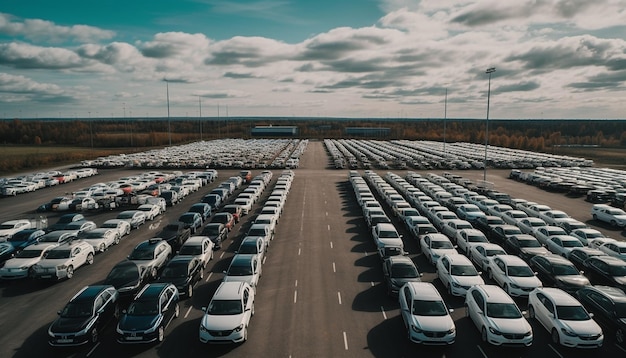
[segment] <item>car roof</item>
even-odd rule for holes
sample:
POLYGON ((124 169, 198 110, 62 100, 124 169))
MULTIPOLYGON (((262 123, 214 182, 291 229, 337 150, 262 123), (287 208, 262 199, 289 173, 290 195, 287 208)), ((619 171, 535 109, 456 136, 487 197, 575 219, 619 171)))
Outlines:
POLYGON ((135 300, 139 299, 159 297, 162 291, 169 286, 173 284, 169 283, 152 283, 145 286, 144 286, 140 292, 136 295, 135 300))
POLYGON ((541 288, 536 289, 543 293, 551 299, 556 305, 573 306, 581 306, 580 302, 573 297, 569 294, 562 290, 558 288, 550 287, 545 287, 541 288))
POLYGON ((103 291, 114 287, 110 285, 93 285, 91 286, 86 286, 73 297, 70 300, 70 302, 74 301, 91 300, 97 296, 103 291))
POLYGON ((192 236, 188 238, 182 246, 195 245, 200 244, 204 241, 207 240, 211 240, 206 236, 192 236))
POLYGON ((524 260, 517 256, 513 255, 496 255, 493 257, 494 259, 498 258, 502 260, 505 264, 510 265, 520 265, 527 266, 527 265, 524 260))
POLYGON ((243 263, 248 263, 252 261, 257 255, 255 254, 237 254, 232 257, 231 265, 232 265, 236 263, 238 264, 243 263))
POLYGON ((391 264, 396 264, 400 263, 415 265, 411 258, 401 255, 397 255, 399 256, 391 256, 385 259, 386 260, 391 262, 391 264))
POLYGON ((406 285, 409 286, 413 293, 413 297, 424 300, 435 301, 443 301, 442 297, 436 288, 432 283, 428 282, 407 282, 406 285))
POLYGON ((380 230, 392 230, 396 231, 396 230, 394 225, 390 223, 379 223, 376 225, 379 229, 380 230))
POLYGON ((468 264, 472 265, 471 261, 466 256, 456 253, 458 254, 446 254, 442 257, 447 257, 450 263, 453 264, 468 264))
MULTIPOLYGON (((550 254, 546 255, 542 255, 537 257, 542 257, 544 258, 552 264, 564 264, 573 265, 570 260, 567 259, 559 255, 553 254, 550 254)), ((596 251, 600 251, 595 249, 594 249, 596 251)))
POLYGON ((218 299, 239 299, 242 295, 242 291, 244 287, 249 286, 246 282, 233 281, 226 282, 222 282, 216 291, 211 300, 218 299))
POLYGON ((514 303, 514 301, 503 289, 496 285, 485 285, 480 284, 472 287, 479 290, 480 290, 484 293, 486 297, 486 301, 492 303, 514 303))
POLYGON ((622 266, 626 265, 626 262, 617 257, 608 255, 604 255, 600 256, 595 256, 590 259, 600 260, 610 265, 615 266, 622 266))
POLYGON ((611 300, 619 302, 626 303, 626 293, 620 289, 616 287, 600 285, 596 285, 592 286, 589 286, 585 289, 592 289, 600 292, 611 299, 611 300))

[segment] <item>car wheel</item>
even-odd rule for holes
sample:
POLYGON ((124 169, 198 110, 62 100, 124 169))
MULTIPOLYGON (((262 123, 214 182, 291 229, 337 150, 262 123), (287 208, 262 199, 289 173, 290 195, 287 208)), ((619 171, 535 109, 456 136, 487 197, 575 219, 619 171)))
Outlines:
POLYGON ((178 303, 176 303, 175 309, 174 318, 178 318, 180 313, 180 307, 178 303))
POLYGON ((487 331, 485 327, 483 327, 481 331, 481 340, 486 343, 488 342, 488 338, 487 331))
POLYGON ((507 294, 511 295, 510 290, 509 292, 509 287, 507 283, 505 283, 504 282, 503 289, 507 294))
POLYGON ((128 226, 125 231, 125 235, 129 235, 131 230, 130 226, 128 226))
POLYGON ((156 279, 158 274, 157 269, 156 267, 152 267, 151 270, 150 275, 152 279, 156 279))
POLYGON ((203 269, 201 269, 199 274, 199 278, 200 280, 204 278, 204 273, 203 269))
POLYGON ((99 248, 99 251, 102 252, 106 251, 106 245, 103 243, 102 243, 99 248))
POLYGON ((114 312, 113 315, 115 319, 119 319, 120 315, 120 308, 118 304, 116 304, 114 308, 114 312))
POLYGON ((243 341, 241 342, 246 342, 248 338, 248 327, 246 327, 248 326, 244 327, 243 336, 243 341))
POLYGON ((594 220, 598 220, 598 219, 596 214, 593 214, 593 218, 594 220))
POLYGON ((87 256, 86 261, 87 264, 89 265, 93 264, 94 260, 94 256, 93 253, 89 253, 87 256))
POLYGON ((611 226, 617 226, 617 224, 615 220, 611 220, 610 222, 611 226))
POLYGON ((163 326, 159 326, 158 331, 157 338, 158 342, 163 342, 164 338, 164 328, 163 326))
POLYGON ((191 298, 193 295, 193 285, 190 283, 187 290, 187 294, 188 298, 191 298))
POLYGON ((536 315, 535 317, 535 311, 533 306, 531 305, 529 305, 528 310, 529 318, 534 319, 535 319, 536 315))
POLYGON ((556 329, 552 329, 551 336, 552 342, 555 344, 560 344, 560 339, 558 331, 556 329))
POLYGON ((255 312, 255 307, 253 302, 251 309, 251 316, 254 316, 255 312))
POLYGON ((120 240, 119 235, 116 235, 113 243, 114 245, 118 245, 120 242, 120 240))
POLYGON ((447 287, 447 290, 450 295, 453 296, 452 287, 452 286, 450 283, 447 287))
POLYGON ((97 328, 93 328, 91 332, 90 339, 91 343, 97 343, 99 339, 98 334, 97 328))
POLYGON ((615 336, 616 340, 619 344, 623 344, 625 339, 624 340, 625 336, 624 331, 620 328, 619 327, 616 331, 615 336))
POLYGON ((73 276, 74 271, 73 269, 73 265, 72 267, 71 265, 67 267, 66 275, 67 279, 71 279, 73 276))

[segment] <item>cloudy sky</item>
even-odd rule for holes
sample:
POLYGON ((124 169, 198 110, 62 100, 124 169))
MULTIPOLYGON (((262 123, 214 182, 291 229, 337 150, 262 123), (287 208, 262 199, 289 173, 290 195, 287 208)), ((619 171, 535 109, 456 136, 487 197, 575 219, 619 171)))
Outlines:
POLYGON ((167 117, 166 87, 168 83, 171 116, 204 116, 230 116, 281 116, 443 118, 447 90, 447 118, 484 118, 486 114, 488 81, 487 68, 496 67, 491 79, 491 118, 625 118, 626 60, 626 0, 211 0, 108 0, 104 1, 66 0, 3 0, 0 9, 0 118, 167 117))

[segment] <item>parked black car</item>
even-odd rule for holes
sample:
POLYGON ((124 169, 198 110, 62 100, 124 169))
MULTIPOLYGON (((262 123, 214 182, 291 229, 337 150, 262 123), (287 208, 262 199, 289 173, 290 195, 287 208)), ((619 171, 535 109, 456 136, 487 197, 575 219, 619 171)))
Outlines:
POLYGON ((26 229, 18 232, 8 239, 7 242, 11 244, 15 249, 16 252, 19 251, 28 246, 38 242, 41 237, 45 234, 45 231, 40 229, 26 229))
POLYGON ((157 281, 163 283, 171 283, 175 285, 179 292, 179 295, 188 298, 192 298, 195 284, 203 278, 204 274, 201 261, 197 258, 192 256, 174 256, 166 265, 157 281))
POLYGON ((220 249, 223 241, 225 241, 228 235, 228 231, 224 224, 220 223, 208 223, 203 229, 200 235, 209 237, 214 244, 215 249, 220 249))
POLYGON ((588 259, 584 262, 588 276, 593 284, 607 285, 617 287, 626 292, 626 262, 616 257, 610 256, 606 256, 595 256, 588 259))
POLYGON ((84 216, 82 214, 76 213, 68 213, 70 214, 65 214, 60 217, 55 224, 52 225, 47 227, 46 230, 48 232, 59 230, 64 230, 67 225, 75 221, 85 220, 84 216))
POLYGON ((206 203, 196 203, 191 206, 188 211, 191 212, 195 212, 200 214, 204 223, 212 214, 212 210, 210 205, 206 203))
POLYGON ((180 312, 179 301, 179 295, 175 285, 168 283, 155 283, 144 286, 131 303, 127 310, 123 311, 116 329, 118 342, 125 344, 159 342, 163 342, 165 335, 165 329, 173 319, 178 317, 180 312))
POLYGON ((70 300, 62 310, 58 312, 59 317, 51 324, 48 330, 49 340, 49 344, 53 346, 76 346, 88 343, 94 343, 98 342, 100 333, 105 327, 109 323, 117 319, 119 315, 118 297, 118 293, 114 287, 109 285, 96 285, 92 286, 87 286, 82 289, 73 297, 70 300))
POLYGON ((155 236, 164 240, 172 246, 173 250, 177 250, 191 235, 191 231, 190 228, 185 228, 184 223, 178 222, 167 224, 160 233, 155 236))
POLYGON ((589 279, 586 277, 567 259, 557 255, 552 254, 544 256, 535 256, 530 260, 529 265, 535 272, 544 285, 557 287, 571 294, 584 287, 591 285, 589 279))
POLYGON ((148 270, 129 260, 124 260, 115 265, 110 271, 103 284, 115 287, 119 293, 121 297, 131 297, 135 294, 149 281, 150 277, 148 270))
POLYGON ((531 235, 525 234, 520 234, 518 235, 514 235, 507 239, 504 243, 503 248, 510 254, 518 256, 527 262, 533 257, 539 255, 546 255, 550 253, 536 238, 531 235))
POLYGON ((590 286, 579 290, 576 294, 579 301, 584 305, 586 309, 594 314, 594 319, 603 326, 606 332, 615 332, 615 338, 618 344, 623 346, 626 342, 626 294, 621 290, 613 287, 605 286, 590 286))
POLYGON ((568 256, 568 258, 578 269, 582 270, 586 270, 585 261, 590 258, 594 256, 604 256, 607 254, 602 251, 589 247, 577 247, 572 249, 572 250, 568 256))

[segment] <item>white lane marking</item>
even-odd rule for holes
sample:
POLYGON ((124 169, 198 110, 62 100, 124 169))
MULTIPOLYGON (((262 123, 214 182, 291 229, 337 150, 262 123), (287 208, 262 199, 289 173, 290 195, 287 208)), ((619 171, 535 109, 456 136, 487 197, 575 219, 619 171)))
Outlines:
POLYGON ((554 347, 550 344, 547 345, 555 352, 553 353, 555 353, 561 358, 563 358, 563 355, 562 355, 557 351, 555 347, 554 347))
POLYGON ((190 306, 187 311, 185 315, 184 316, 185 320, 187 318, 191 311, 193 307, 194 306, 190 306))
POLYGON ((333 268, 333 272, 336 273, 336 266, 334 261, 332 264, 333 268))
POLYGON ((616 344, 615 343, 615 347, 616 347, 621 350, 625 352, 626 352, 626 349, 622 348, 620 345, 616 344))
POLYGON ((298 256, 301 255, 301 248, 299 248, 298 251, 298 256))
POLYGON ((330 225, 327 225, 328 232, 329 231, 331 230, 330 225))
POLYGON ((262 263, 265 264, 267 257, 268 256, 264 256, 262 263))
POLYGON ((325 199, 324 203, 327 204, 327 201, 325 199))
POLYGON ((339 304, 341 305, 342 304, 341 293, 339 292, 337 292, 339 304))
POLYGON ((333 248, 333 244, 331 240, 330 245, 331 250, 333 248))
POLYGON ((295 287, 298 287, 298 282, 299 281, 295 280, 295 287))
POLYGON ((205 280, 205 282, 208 282, 213 274, 213 272, 210 272, 205 280))
POLYGON ((328 217, 328 212, 325 212, 325 216, 328 217))
POLYGON ((381 311, 385 320, 387 319, 386 313, 383 306, 381 306, 381 311))
POLYGON ((295 290, 294 293, 294 305, 297 301, 297 290, 295 290))
POLYGON ((368 252, 366 250, 364 253, 364 256, 368 256, 368 252))
POLYGON ((372 287, 376 286, 374 285, 376 284, 372 281, 370 282, 372 287))
POLYGON ((348 346, 347 335, 345 331, 343 332, 344 346, 345 350, 348 350, 348 346))
POLYGON ((484 358, 488 358, 488 357, 479 345, 477 347, 480 352, 484 358))
POLYGON ((86 354, 86 357, 88 357, 95 352, 96 348, 100 345, 100 342, 97 342, 95 346, 86 354))
POLYGON ((225 254, 225 251, 223 251, 220 256, 220 259, 222 259, 225 254))

